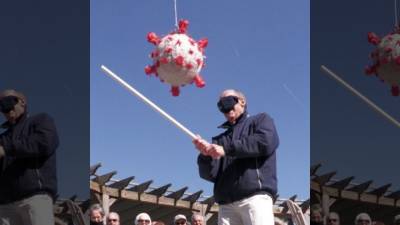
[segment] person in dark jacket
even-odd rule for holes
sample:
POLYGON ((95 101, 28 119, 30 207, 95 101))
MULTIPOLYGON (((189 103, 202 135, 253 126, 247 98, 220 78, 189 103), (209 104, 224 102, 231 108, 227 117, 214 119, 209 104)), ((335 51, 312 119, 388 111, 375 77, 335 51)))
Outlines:
POLYGON ((222 92, 217 105, 219 109, 224 115, 227 121, 219 127, 227 130, 217 136, 212 138, 212 144, 198 136, 193 141, 194 145, 200 152, 198 159, 199 173, 202 178, 214 183, 214 197, 216 201, 220 206, 219 211, 218 225, 274 225, 273 206, 273 199, 277 193, 276 160, 276 150, 279 144, 279 141, 273 120, 266 113, 262 113, 252 116, 247 113, 247 106, 244 94, 236 90, 229 89, 222 92))
POLYGON ((0 225, 54 225, 53 204, 54 198, 57 192, 56 161, 56 150, 59 144, 59 141, 54 121, 50 116, 44 113, 30 116, 27 111, 27 99, 23 94, 14 90, 5 90, 0 93, 0 109, 7 121, 1 126, 6 131, 0 135, 0 225))

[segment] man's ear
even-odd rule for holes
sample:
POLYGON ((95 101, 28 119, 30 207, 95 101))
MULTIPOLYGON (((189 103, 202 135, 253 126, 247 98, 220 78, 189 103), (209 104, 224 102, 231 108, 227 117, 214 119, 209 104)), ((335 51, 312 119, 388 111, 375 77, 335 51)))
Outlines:
POLYGON ((239 101, 240 104, 243 108, 246 104, 246 103, 244 99, 240 98, 239 101))
POLYGON ((26 105, 26 103, 24 99, 20 98, 19 97, 19 101, 20 101, 22 106, 25 107, 26 105))

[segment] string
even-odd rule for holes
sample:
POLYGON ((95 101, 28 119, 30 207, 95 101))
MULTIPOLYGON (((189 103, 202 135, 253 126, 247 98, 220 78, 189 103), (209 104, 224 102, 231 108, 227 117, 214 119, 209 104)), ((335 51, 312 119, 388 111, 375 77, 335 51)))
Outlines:
POLYGON ((177 29, 178 27, 178 20, 177 11, 177 7, 176 0, 174 0, 174 5, 175 19, 175 25, 177 29))
POLYGON ((398 0, 394 0, 395 15, 395 27, 398 28, 399 28, 398 12, 397 1, 398 0))

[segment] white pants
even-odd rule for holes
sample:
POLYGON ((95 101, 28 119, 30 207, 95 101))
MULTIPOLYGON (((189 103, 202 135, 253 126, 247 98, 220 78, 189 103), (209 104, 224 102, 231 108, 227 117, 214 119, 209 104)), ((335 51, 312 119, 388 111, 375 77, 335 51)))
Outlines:
POLYGON ((218 224, 221 225, 274 225, 273 202, 271 197, 266 194, 261 195, 255 195, 249 198, 248 198, 228 204, 220 205, 219 208, 218 224))
POLYGON ((4 205, 0 205, 0 225, 55 225, 53 210, 53 204, 52 199, 49 195, 43 194, 39 194, 25 199, 4 205))

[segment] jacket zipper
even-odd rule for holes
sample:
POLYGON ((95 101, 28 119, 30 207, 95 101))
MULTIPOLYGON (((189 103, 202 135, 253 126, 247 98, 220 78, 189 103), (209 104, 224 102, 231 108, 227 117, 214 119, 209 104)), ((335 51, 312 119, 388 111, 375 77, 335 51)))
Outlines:
POLYGON ((39 188, 42 189, 42 183, 40 177, 39 170, 38 169, 34 170, 36 171, 38 178, 38 180, 39 188))
POLYGON ((256 162, 256 169, 259 186, 260 191, 262 189, 262 185, 260 177, 260 175, 258 167, 258 160, 259 159, 255 158, 256 162))

